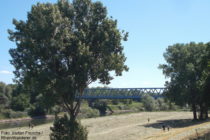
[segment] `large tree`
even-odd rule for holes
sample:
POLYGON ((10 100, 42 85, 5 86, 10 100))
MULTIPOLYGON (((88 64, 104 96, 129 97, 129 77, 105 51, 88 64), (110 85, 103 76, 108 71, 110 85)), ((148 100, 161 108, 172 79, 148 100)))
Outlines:
POLYGON ((64 107, 70 116, 70 120, 74 121, 79 111, 81 101, 74 99, 83 95, 83 91, 88 85, 97 80, 104 84, 109 84, 113 77, 110 73, 110 71, 115 71, 116 76, 120 76, 124 70, 128 71, 128 67, 124 63, 126 59, 123 52, 122 40, 126 41, 128 34, 121 31, 117 28, 117 21, 107 16, 107 10, 101 2, 91 2, 91 0, 73 0, 71 4, 68 0, 60 0, 54 4, 49 3, 33 5, 31 10, 28 14, 26 21, 22 21, 12 20, 15 27, 14 31, 10 30, 8 31, 10 35, 9 38, 16 43, 17 47, 9 51, 12 58, 11 62, 15 68, 16 81, 24 85, 24 87, 31 91, 31 93, 39 94, 39 97, 50 106, 56 103, 64 107))
POLYGON ((203 116, 207 118, 208 118, 208 107, 210 107, 210 92, 209 94, 210 90, 210 43, 209 41, 206 45, 206 54, 208 54, 204 56, 202 60, 202 70, 203 68, 202 78, 199 82, 200 88, 202 92, 200 93, 202 93, 201 100, 204 102, 202 102, 204 106, 204 110, 201 111, 204 111, 202 115, 203 116))
MULTIPOLYGON (((166 82, 166 87, 168 88, 168 92, 166 94, 170 99, 181 105, 185 104, 189 104, 193 106, 192 107, 194 119, 197 119, 197 106, 200 106, 200 110, 204 109, 206 106, 204 102, 202 86, 202 82, 204 81, 204 76, 203 61, 207 54, 206 51, 206 44, 200 43, 197 44, 193 42, 192 42, 188 44, 175 44, 167 48, 165 54, 164 52, 164 57, 167 63, 168 64, 163 64, 158 67, 163 70, 163 74, 165 74, 165 76, 170 78, 170 82, 166 82)), ((201 111, 201 115, 200 115, 202 118, 203 111, 201 111)))

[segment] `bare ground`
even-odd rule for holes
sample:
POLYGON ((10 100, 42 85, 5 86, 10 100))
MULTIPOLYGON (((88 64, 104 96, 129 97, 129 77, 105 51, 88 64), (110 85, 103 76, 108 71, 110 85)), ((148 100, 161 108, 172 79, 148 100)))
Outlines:
MULTIPOLYGON (((140 112, 142 113, 137 113, 120 115, 103 117, 97 118, 85 119, 81 121, 84 126, 86 126, 89 132, 88 137, 89 140, 178 140, 185 139, 189 136, 201 133, 206 130, 210 128, 210 122, 192 122, 192 112, 140 112), (164 131, 161 128, 163 124, 170 127, 170 130, 164 131), (148 118, 151 120, 148 122, 148 118)), ((35 126, 32 130, 26 127, 4 130, 0 130, 1 131, 19 131, 23 132, 27 131, 34 132, 41 132, 41 134, 37 135, 36 134, 37 140, 49 140, 50 129, 49 129, 52 124, 43 124, 45 125, 35 126)), ((1 132, 0 136, 2 136, 1 132)))

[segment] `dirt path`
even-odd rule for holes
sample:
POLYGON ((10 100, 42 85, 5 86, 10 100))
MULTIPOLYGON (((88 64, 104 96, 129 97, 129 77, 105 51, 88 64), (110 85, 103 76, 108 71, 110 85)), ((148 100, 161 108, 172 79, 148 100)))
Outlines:
MULTIPOLYGON (((190 135, 195 134, 196 130, 200 132, 210 127, 210 122, 206 122, 198 124, 196 124, 191 121, 192 117, 192 112, 143 112, 141 113, 127 114, 125 115, 111 116, 96 118, 86 119, 82 120, 82 124, 86 126, 89 132, 88 136, 89 140, 180 140, 190 135), (164 131, 160 128, 164 124, 171 127, 169 131, 164 131), (148 124, 148 118, 150 118, 150 122, 148 124)), ((41 134, 37 136, 37 140, 49 140, 49 134, 50 132, 49 127, 53 124, 46 124, 44 125, 36 126, 33 130, 29 130, 27 127, 5 130, 2 131, 22 131, 41 132, 41 134)), ((1 132, 0 135, 1 137, 1 132)))

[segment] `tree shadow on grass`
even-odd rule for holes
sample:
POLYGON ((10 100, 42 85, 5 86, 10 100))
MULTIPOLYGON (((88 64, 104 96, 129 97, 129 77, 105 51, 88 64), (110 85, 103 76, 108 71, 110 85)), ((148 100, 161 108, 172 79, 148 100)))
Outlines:
POLYGON ((147 127, 159 128, 161 129, 164 124, 166 127, 175 128, 181 128, 195 125, 210 121, 210 120, 202 121, 195 121, 191 119, 174 119, 170 120, 158 120, 154 123, 149 123, 145 125, 142 126, 147 127))

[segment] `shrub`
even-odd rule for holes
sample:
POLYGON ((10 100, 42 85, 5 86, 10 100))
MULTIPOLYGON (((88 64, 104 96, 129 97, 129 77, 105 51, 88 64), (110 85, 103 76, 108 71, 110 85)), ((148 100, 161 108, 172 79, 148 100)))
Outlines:
POLYGON ((62 112, 62 108, 60 106, 56 105, 50 109, 48 113, 51 114, 55 114, 55 115, 61 112, 62 112))
POLYGON ((119 104, 119 100, 115 99, 111 100, 111 101, 113 105, 118 105, 119 104))
POLYGON ((5 109, 0 112, 4 115, 2 116, 5 116, 7 118, 19 118, 27 116, 27 113, 26 112, 14 111, 10 109, 5 109))
POLYGON ((15 111, 17 112, 14 111, 10 113, 10 118, 17 118, 26 117, 27 115, 27 113, 25 112, 15 111))
POLYGON ((23 94, 18 95, 17 97, 13 97, 10 106, 11 104, 11 108, 16 111, 24 111, 28 106, 29 108, 30 103, 29 105, 29 98, 25 95, 23 94))
POLYGON ((169 108, 169 106, 166 101, 162 98, 159 98, 155 101, 157 101, 158 109, 162 111, 168 110, 169 108))
MULTIPOLYGON (((180 109, 180 106, 179 106, 174 103, 169 103, 169 109, 172 110, 176 110, 176 111, 180 109)), ((183 108, 186 110, 184 111, 189 111, 191 109, 188 107, 183 108)))
POLYGON ((130 110, 137 111, 144 111, 145 110, 143 104, 139 102, 132 102, 134 103, 130 104, 129 105, 130 110))
POLYGON ((100 116, 105 116, 106 115, 107 107, 108 109, 107 100, 101 100, 99 101, 97 100, 93 103, 92 108, 97 109, 98 109, 98 110, 100 114, 100 116))
POLYGON ((98 117, 99 115, 99 111, 97 109, 93 109, 88 107, 84 107, 86 108, 81 108, 80 113, 81 113, 81 117, 84 118, 89 118, 98 117))
POLYGON ((1 110, 1 112, 3 115, 4 116, 7 118, 10 118, 10 115, 12 111, 11 109, 3 109, 5 110, 1 110))
POLYGON ((142 98, 142 102, 144 107, 146 111, 153 111, 157 110, 157 105, 156 101, 152 96, 148 95, 144 95, 142 98))
POLYGON ((124 110, 124 105, 119 105, 118 108, 120 110, 124 110))
POLYGON ((132 102, 132 100, 130 99, 121 99, 120 102, 127 105, 127 104, 131 104, 132 102))
POLYGON ((53 140, 87 140, 87 135, 88 133, 85 127, 82 126, 79 122, 75 121, 71 121, 69 117, 65 114, 64 117, 59 118, 58 116, 55 117, 55 121, 54 122, 53 127, 50 128, 52 132, 50 135, 50 139, 53 140))
POLYGON ((46 113, 44 109, 40 106, 31 106, 29 110, 28 111, 28 115, 32 117, 37 116, 42 116, 46 115, 46 113))

